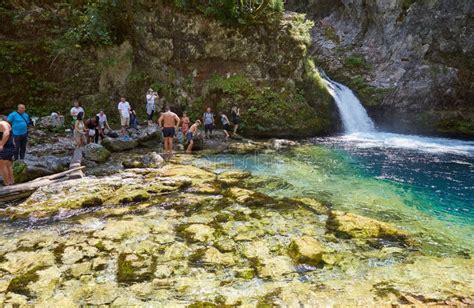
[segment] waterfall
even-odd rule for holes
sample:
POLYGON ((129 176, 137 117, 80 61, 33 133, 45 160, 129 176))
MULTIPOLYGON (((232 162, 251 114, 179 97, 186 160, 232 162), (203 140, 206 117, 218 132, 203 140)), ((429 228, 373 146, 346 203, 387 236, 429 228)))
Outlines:
POLYGON ((375 131, 374 123, 370 118, 359 100, 349 88, 342 84, 336 82, 327 77, 321 70, 321 75, 327 86, 327 89, 334 99, 336 103, 342 119, 345 134, 360 133, 367 133, 375 131))

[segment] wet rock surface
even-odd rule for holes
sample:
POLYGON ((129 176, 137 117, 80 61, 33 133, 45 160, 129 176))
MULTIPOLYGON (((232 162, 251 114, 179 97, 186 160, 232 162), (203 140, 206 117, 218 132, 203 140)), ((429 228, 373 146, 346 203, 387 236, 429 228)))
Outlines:
POLYGON ((349 213, 331 210, 312 198, 275 198, 255 191, 255 183, 272 185, 272 179, 255 177, 248 173, 232 169, 216 174, 211 169, 192 166, 193 156, 179 155, 158 168, 139 168, 123 170, 111 175, 99 177, 90 176, 40 188, 28 199, 0 213, 9 222, 26 223, 36 228, 19 229, 13 237, 6 233, 0 238, 0 298, 4 304, 59 305, 151 305, 182 306, 205 302, 220 305, 278 305, 355 304, 367 306, 394 305, 405 303, 472 304, 473 292, 474 263, 471 259, 443 258, 420 254, 417 250, 397 246, 391 240, 375 247, 370 240, 390 238, 403 241, 416 236, 399 230, 386 223, 349 213))

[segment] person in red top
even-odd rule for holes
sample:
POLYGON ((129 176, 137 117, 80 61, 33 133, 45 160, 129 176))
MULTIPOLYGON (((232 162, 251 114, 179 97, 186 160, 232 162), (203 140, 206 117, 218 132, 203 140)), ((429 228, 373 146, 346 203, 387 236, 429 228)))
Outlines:
POLYGON ((183 115, 181 121, 182 125, 181 126, 183 136, 187 136, 186 135, 189 129, 190 120, 187 114, 187 112, 183 112, 183 115))

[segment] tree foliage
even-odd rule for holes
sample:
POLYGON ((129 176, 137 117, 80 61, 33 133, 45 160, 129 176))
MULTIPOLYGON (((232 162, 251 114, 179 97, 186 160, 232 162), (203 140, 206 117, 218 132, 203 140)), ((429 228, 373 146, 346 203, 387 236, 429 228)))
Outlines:
POLYGON ((264 22, 267 22, 273 18, 280 16, 284 9, 283 0, 172 0, 175 6, 185 10, 196 10, 200 11, 206 15, 217 19, 226 24, 252 24, 264 22))

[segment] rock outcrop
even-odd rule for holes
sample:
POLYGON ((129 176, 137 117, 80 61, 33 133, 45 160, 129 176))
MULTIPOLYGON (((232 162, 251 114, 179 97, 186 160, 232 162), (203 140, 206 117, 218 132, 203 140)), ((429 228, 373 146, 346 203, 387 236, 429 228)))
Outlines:
POLYGON ((454 1, 435 0, 429 1, 406 0, 368 1, 358 1, 292 0, 287 3, 287 8, 304 12, 316 22, 312 35, 312 54, 317 64, 321 67, 334 79, 344 83, 357 92, 363 103, 380 128, 392 131, 444 135, 460 136, 474 138, 474 111, 472 102, 474 78, 474 26, 472 22, 474 3, 468 0, 454 1))

